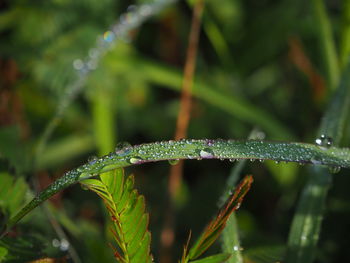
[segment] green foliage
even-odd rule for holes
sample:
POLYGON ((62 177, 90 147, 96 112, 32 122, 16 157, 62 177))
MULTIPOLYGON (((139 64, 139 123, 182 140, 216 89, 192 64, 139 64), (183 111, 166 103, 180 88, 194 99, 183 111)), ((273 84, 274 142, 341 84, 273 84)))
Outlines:
POLYGON ((26 200, 26 196, 28 192, 28 186, 25 182, 23 177, 17 178, 7 173, 3 172, 0 175, 0 183, 1 187, 0 196, 0 208, 1 212, 9 218, 13 216, 24 204, 26 200))
POLYGON ((120 262, 152 262, 152 257, 150 253, 150 243, 151 239, 150 232, 147 230, 149 222, 149 216, 145 212, 145 204, 144 197, 138 194, 137 190, 134 189, 134 177, 132 176, 125 178, 123 170, 119 169, 106 173, 100 175, 100 179, 91 179, 85 180, 81 183, 89 189, 97 193, 103 200, 108 211, 114 226, 113 234, 119 250, 115 250, 115 257, 120 262))
POLYGON ((155 9, 151 19, 142 26, 130 27, 125 34, 107 46, 102 34, 120 25, 129 26, 139 8, 132 6, 124 13, 131 1, 56 0, 40 1, 6 0, 0 4, 0 192, 1 223, 7 223, 9 235, 0 239, 0 262, 21 262, 43 258, 63 260, 68 256, 74 262, 113 262, 113 254, 107 244, 114 238, 116 257, 125 262, 130 253, 128 245, 137 252, 129 261, 151 261, 150 249, 157 260, 162 257, 161 225, 168 208, 164 205, 166 197, 165 164, 145 164, 151 162, 184 159, 204 159, 200 162, 186 161, 184 173, 185 194, 180 192, 181 206, 176 207, 174 250, 180 251, 185 239, 184 230, 190 227, 199 240, 182 259, 194 262, 314 262, 350 262, 346 232, 350 214, 348 188, 349 148, 349 74, 347 68, 350 49, 349 0, 338 2, 286 0, 276 1, 235 0, 207 1, 203 15, 203 28, 199 45, 189 134, 189 138, 211 138, 207 140, 167 141, 173 137, 181 84, 183 80, 182 67, 188 38, 191 4, 155 5, 146 0, 136 1, 145 13, 155 9), (214 212, 218 195, 222 204, 241 174, 254 174, 256 185, 244 207, 237 215, 225 215, 200 236, 199 231, 214 212), (65 174, 43 191, 21 210, 29 192, 26 180, 37 187, 47 185, 61 174, 65 174), (77 188, 61 191, 79 181, 100 196, 108 209, 108 213, 101 212, 97 201, 89 193, 77 188), (267 140, 219 140, 215 138, 245 138, 254 125, 266 132, 267 140), (94 58, 96 47, 102 50, 95 70, 78 69, 77 63, 94 58), (61 238, 65 232, 71 249, 64 251, 52 247, 53 240, 61 238), (30 219, 14 226, 25 215, 57 193, 45 210, 36 209, 30 219), (241 159, 234 172, 229 173, 230 163, 206 159, 241 159), (114 151, 117 139, 130 141, 135 146, 119 147, 114 151), (145 193, 150 219, 149 227, 143 198, 135 189, 145 193), (186 259, 186 255, 198 256, 208 248, 209 257, 186 259), (124 176, 119 167, 138 175, 135 183, 132 176, 124 176), (28 239, 24 234, 41 236, 40 241, 28 239), (222 230, 221 248, 214 242, 222 230), (292 39, 297 39, 297 53, 293 48, 292 39), (132 228, 141 230, 132 239, 132 228), (323 142, 329 138, 334 143, 331 147, 323 142), (316 136, 322 145, 312 144, 316 136), (154 242, 150 248, 150 231, 154 242), (342 168, 338 175, 330 173, 342 168), (121 238, 125 230, 128 240, 121 238), (323 114, 320 129, 316 131, 323 114), (309 169, 298 164, 308 164, 309 169), (322 114, 329 101, 329 108, 322 114), (224 183, 230 173, 228 184, 224 183), (290 227, 289 240, 286 234, 290 227))

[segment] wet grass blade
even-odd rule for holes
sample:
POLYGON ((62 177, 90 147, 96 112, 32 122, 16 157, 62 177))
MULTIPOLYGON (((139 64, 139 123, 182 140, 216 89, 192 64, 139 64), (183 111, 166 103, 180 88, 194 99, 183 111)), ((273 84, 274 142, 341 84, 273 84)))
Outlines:
MULTIPOLYGON (((326 199, 332 180, 332 176, 327 169, 315 165, 310 172, 310 177, 303 191, 299 201, 295 215, 293 219, 289 236, 286 258, 286 263, 309 263, 313 262, 315 256, 315 252, 320 233, 326 199)), ((332 142, 336 145, 339 145, 343 134, 350 107, 350 91, 349 86, 350 80, 349 74, 350 66, 343 75, 341 83, 329 105, 321 124, 319 132, 322 137, 317 138, 317 143, 321 144, 321 147, 327 147, 327 144, 332 142)))
POLYGON ((188 159, 225 159, 236 160, 240 159, 263 160, 267 159, 278 161, 317 164, 321 164, 333 167, 339 167, 350 168, 350 149, 342 149, 334 147, 329 148, 321 147, 312 144, 247 140, 249 141, 221 140, 210 140, 206 139, 202 140, 187 139, 178 141, 168 141, 144 144, 122 148, 115 151, 99 159, 93 160, 77 168, 66 173, 36 196, 36 197, 7 222, 7 230, 15 224, 28 213, 43 202, 58 192, 78 182, 108 171, 133 165, 167 160, 188 159))

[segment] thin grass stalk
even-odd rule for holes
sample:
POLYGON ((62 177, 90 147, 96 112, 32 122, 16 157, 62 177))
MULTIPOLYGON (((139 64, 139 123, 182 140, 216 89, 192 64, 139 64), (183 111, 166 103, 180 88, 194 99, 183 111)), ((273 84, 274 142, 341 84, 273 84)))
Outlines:
POLYGON ((340 45, 340 49, 339 47, 340 53, 340 60, 341 68, 343 68, 347 65, 349 61, 350 49, 350 1, 348 0, 343 0, 342 3, 342 13, 341 26, 340 45))
POLYGON ((326 68, 326 72, 328 85, 328 89, 331 90, 335 89, 337 86, 339 78, 339 63, 334 41, 330 20, 326 12, 326 9, 323 0, 312 0, 312 3, 314 11, 315 20, 315 25, 318 25, 319 36, 322 49, 322 53, 324 57, 324 64, 326 68))

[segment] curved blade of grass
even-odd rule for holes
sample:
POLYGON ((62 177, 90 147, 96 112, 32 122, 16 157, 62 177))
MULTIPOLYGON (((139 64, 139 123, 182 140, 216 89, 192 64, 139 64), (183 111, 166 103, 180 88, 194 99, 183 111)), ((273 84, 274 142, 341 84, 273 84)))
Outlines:
POLYGON ((122 148, 117 150, 99 159, 92 161, 66 173, 40 193, 8 222, 7 227, 11 227, 30 211, 58 192, 77 182, 117 168, 121 168, 133 165, 166 160, 187 159, 253 159, 263 160, 268 159, 278 161, 318 164, 337 167, 350 168, 350 149, 346 148, 341 149, 336 147, 326 148, 311 144, 250 140, 246 141, 232 140, 211 140, 205 139, 201 140, 187 139, 186 140, 157 142, 122 148))
POLYGON ((152 257, 150 253, 150 234, 148 230, 148 214, 145 213, 145 206, 144 197, 141 195, 133 188, 134 184, 134 176, 129 176, 125 181, 122 169, 117 169, 100 175, 100 179, 89 179, 82 182, 84 186, 98 194, 103 200, 111 218, 114 226, 113 234, 120 251, 121 252, 115 251, 116 258, 121 262, 152 262, 152 257))
MULTIPOLYGON (((286 258, 286 263, 313 263, 316 246, 319 238, 321 226, 327 194, 332 180, 332 176, 329 171, 316 165, 311 171, 311 174, 307 184, 303 190, 291 227, 288 243, 286 258)), ((350 66, 343 75, 341 83, 334 96, 322 121, 319 132, 319 135, 323 134, 327 137, 331 137, 335 145, 339 145, 349 112, 350 106, 350 90, 349 86, 350 80, 349 71, 350 73, 350 66)))

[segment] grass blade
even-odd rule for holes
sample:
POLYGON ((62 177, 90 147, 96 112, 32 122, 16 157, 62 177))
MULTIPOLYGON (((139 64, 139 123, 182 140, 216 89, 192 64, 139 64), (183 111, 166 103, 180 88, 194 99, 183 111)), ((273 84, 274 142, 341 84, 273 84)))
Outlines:
POLYGON ((319 36, 322 48, 322 54, 325 54, 324 60, 325 60, 324 64, 326 67, 327 77, 329 90, 335 89, 338 84, 339 74, 339 64, 336 50, 332 33, 331 24, 329 19, 324 5, 323 0, 313 0, 312 2, 314 10, 316 22, 315 24, 319 26, 318 31, 319 29, 319 36))
MULTIPOLYGON (((310 263, 314 261, 316 247, 319 237, 326 199, 330 185, 332 180, 332 176, 327 169, 317 166, 310 170, 311 174, 308 182, 303 190, 291 227, 288 243, 286 258, 286 263, 310 263)), ((340 85, 335 94, 321 123, 319 134, 323 134, 326 139, 330 142, 333 141, 337 146, 340 142, 345 126, 350 107, 349 71, 349 67, 344 74, 340 85)), ((322 139, 318 139, 320 144, 322 139)))
POLYGON ((168 141, 144 144, 120 149, 96 160, 92 161, 66 173, 40 193, 29 203, 12 218, 7 222, 7 230, 15 224, 28 213, 43 202, 58 192, 78 182, 115 169, 144 163, 178 159, 240 159, 253 159, 263 160, 268 159, 270 160, 303 163, 308 163, 316 165, 324 165, 336 167, 350 168, 350 149, 333 147, 327 148, 318 146, 313 144, 299 143, 276 142, 253 140, 244 141, 226 140, 210 140, 206 139, 202 140, 187 139, 178 141, 168 141))

